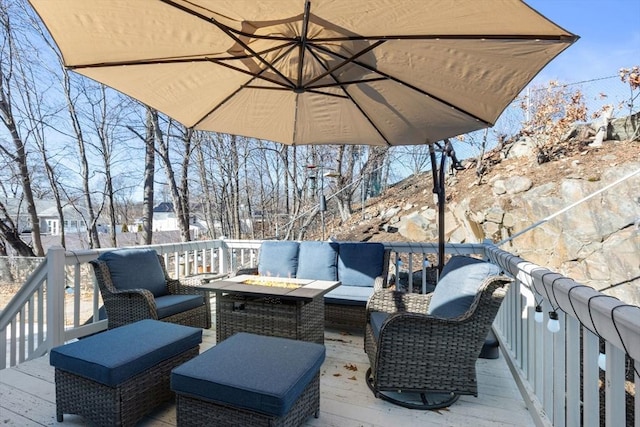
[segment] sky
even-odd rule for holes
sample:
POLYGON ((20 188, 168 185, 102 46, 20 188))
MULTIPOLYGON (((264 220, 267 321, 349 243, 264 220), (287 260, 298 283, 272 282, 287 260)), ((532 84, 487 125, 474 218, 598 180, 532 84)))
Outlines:
POLYGON ((629 68, 635 65, 640 65, 640 0, 524 0, 527 4, 566 30, 581 37, 580 39, 547 65, 536 78, 534 82, 544 83, 550 80, 558 80, 564 83, 576 82, 614 75, 623 67, 629 68))

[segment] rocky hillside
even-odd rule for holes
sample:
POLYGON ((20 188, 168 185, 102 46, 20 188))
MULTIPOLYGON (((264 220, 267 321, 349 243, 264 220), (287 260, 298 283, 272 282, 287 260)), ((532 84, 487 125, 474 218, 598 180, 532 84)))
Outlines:
MULTIPOLYGON (((540 225, 506 243, 501 247, 539 265, 545 266, 631 303, 640 304, 640 140, 620 140, 614 123, 608 134, 609 138, 601 144, 594 144, 589 132, 574 131, 561 145, 556 159, 540 164, 530 140, 522 139, 497 148, 485 156, 486 170, 480 179, 477 174, 474 160, 463 161, 464 169, 447 175, 446 237, 449 242, 476 242, 488 239, 499 242, 536 223, 540 225), (568 210, 567 207, 619 180, 623 181, 568 210)), ((391 187, 380 196, 368 200, 363 213, 357 211, 348 222, 342 223, 328 215, 327 234, 338 240, 405 241, 437 241, 437 213, 433 196, 430 172, 407 179, 391 187)), ((320 238, 309 234, 307 238, 320 238)))

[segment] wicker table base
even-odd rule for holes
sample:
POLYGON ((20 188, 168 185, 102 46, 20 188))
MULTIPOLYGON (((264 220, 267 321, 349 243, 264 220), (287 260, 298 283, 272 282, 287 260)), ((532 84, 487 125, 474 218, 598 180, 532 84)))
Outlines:
POLYGON ((318 417, 320 401, 319 388, 319 373, 314 379, 310 382, 290 410, 285 416, 279 417, 224 405, 211 401, 194 398, 178 393, 176 394, 177 404, 177 425, 182 427, 207 425, 214 426, 236 426, 240 427, 251 426, 280 427, 299 426, 311 415, 318 417))
POLYGON ((275 297, 258 297, 235 294, 216 295, 216 331, 217 343, 238 332, 248 332, 262 335, 275 336, 324 344, 324 303, 322 295, 309 301, 283 299, 275 297))
POLYGON ((132 377, 115 387, 111 387, 72 373, 59 369, 55 369, 56 401, 56 414, 58 422, 63 422, 63 413, 80 415, 96 425, 103 426, 132 426, 153 408, 172 398, 173 394, 170 388, 170 374, 172 369, 198 355, 200 346, 196 346, 156 365, 146 371, 132 377))
POLYGON ((325 303, 325 327, 333 329, 355 331, 362 333, 364 332, 366 323, 366 306, 333 304, 325 303))

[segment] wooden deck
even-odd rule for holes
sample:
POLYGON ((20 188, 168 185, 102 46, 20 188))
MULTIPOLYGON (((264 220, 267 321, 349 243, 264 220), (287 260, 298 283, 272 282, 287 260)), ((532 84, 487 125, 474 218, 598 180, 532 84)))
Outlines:
MULTIPOLYGON (((363 336, 345 335, 335 331, 326 331, 325 338, 327 357, 321 371, 321 413, 318 419, 310 418, 304 426, 366 427, 431 425, 436 426, 534 426, 533 422, 522 400, 503 357, 496 360, 478 360, 479 397, 464 396, 447 409, 435 411, 410 410, 390 404, 374 397, 365 383, 365 374, 368 367, 368 359, 363 350, 363 336)), ((82 426, 87 425, 81 417, 65 414, 63 423, 57 423, 55 415, 55 398, 54 369, 49 365, 48 356, 22 364, 17 367, 0 371, 0 426, 82 426)), ((163 426, 176 425, 175 405, 167 404, 148 416, 141 422, 140 426, 163 426)), ((206 330, 201 352, 215 344, 214 330, 206 330)))

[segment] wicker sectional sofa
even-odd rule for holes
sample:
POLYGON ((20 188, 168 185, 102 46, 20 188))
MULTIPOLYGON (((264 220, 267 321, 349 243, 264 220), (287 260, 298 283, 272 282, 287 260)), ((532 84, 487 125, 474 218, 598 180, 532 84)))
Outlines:
POLYGON ((264 241, 260 249, 257 268, 239 270, 238 274, 258 274, 264 276, 341 281, 341 285, 325 295, 325 326, 334 329, 364 330, 366 322, 366 303, 375 290, 384 288, 387 284, 390 251, 386 250, 383 244, 367 242, 273 241, 264 241))

